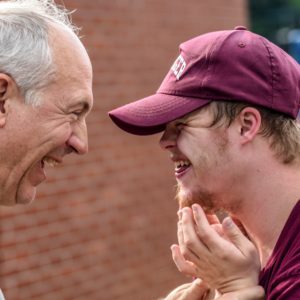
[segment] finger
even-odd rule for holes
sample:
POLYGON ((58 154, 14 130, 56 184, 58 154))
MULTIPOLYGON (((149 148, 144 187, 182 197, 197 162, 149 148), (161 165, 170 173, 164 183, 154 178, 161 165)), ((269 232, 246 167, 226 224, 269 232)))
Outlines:
POLYGON ((172 256, 173 260, 176 266, 180 272, 186 274, 184 275, 195 277, 196 275, 196 269, 194 264, 193 263, 186 260, 181 253, 180 249, 178 245, 173 245, 171 246, 172 256))
POLYGON ((182 296, 184 295, 185 291, 190 289, 193 284, 194 283, 190 282, 185 284, 184 284, 176 288, 168 294, 168 296, 163 299, 161 298, 157 300, 178 300, 183 299, 182 296))
POLYGON ((189 288, 185 290, 180 300, 187 300, 185 299, 194 300, 207 299, 207 297, 206 296, 209 290, 209 287, 200 279, 196 279, 198 280, 194 280, 192 284, 189 288))
MULTIPOLYGON (((191 249, 189 249, 185 242, 183 231, 183 228, 181 220, 179 223, 178 221, 178 233, 177 231, 178 237, 178 241, 181 254, 185 259, 195 263, 199 265, 201 265, 198 254, 200 253, 195 254, 191 249)), ((202 251, 201 253, 203 253, 202 251)))
POLYGON ((191 241, 196 241, 197 239, 197 235, 194 221, 192 217, 191 210, 191 209, 187 207, 183 209, 182 210, 182 214, 181 221, 179 225, 181 229, 181 232, 184 245, 185 243, 189 243, 191 241))
POLYGON ((230 217, 226 217, 223 221, 222 223, 223 231, 227 238, 244 254, 248 254, 249 249, 250 249, 254 248, 252 243, 249 240, 242 232, 239 228, 233 221, 230 217))
POLYGON ((218 233, 220 237, 224 238, 228 238, 224 235, 223 229, 221 224, 212 224, 211 227, 212 228, 218 233))
POLYGON ((189 292, 190 293, 185 292, 185 294, 188 294, 188 297, 183 298, 185 299, 194 300, 204 299, 206 299, 208 300, 207 295, 209 291, 209 287, 200 279, 196 279, 198 280, 194 280, 189 292))
POLYGON ((248 235, 242 223, 236 218, 234 218, 232 217, 233 222, 237 225, 241 232, 247 237, 248 237, 248 235))
MULTIPOLYGON (((185 247, 195 254, 196 253, 197 253, 196 257, 200 257, 203 255, 208 253, 208 249, 206 247, 198 237, 202 235, 198 232, 196 232, 196 225, 193 219, 193 216, 190 208, 185 208, 181 211, 183 212, 181 225, 182 229, 182 233, 184 244, 185 247)), ((184 250, 183 249, 183 254, 185 254, 184 250)))
POLYGON ((180 249, 181 253, 187 252, 187 249, 184 242, 184 237, 182 227, 182 221, 179 221, 177 224, 177 234, 178 242, 180 249))
MULTIPOLYGON (((220 235, 218 236, 224 237, 223 230, 222 226, 219 219, 218 218, 215 214, 206 214, 207 219, 211 227, 212 228, 220 235)), ((196 228, 196 232, 198 233, 198 228, 196 228)))
POLYGON ((193 282, 179 287, 172 291, 164 300, 194 300, 207 299, 203 297, 207 294, 208 289, 209 289, 206 284, 204 284, 201 280, 197 280, 193 282))
POLYGON ((180 220, 177 224, 177 236, 178 242, 180 247, 184 247, 184 238, 181 224, 183 223, 180 220))
POLYGON ((182 211, 180 208, 177 213, 178 217, 178 220, 181 220, 182 216, 182 211))
POLYGON ((207 214, 206 216, 209 223, 209 224, 213 225, 211 224, 220 224, 220 222, 218 218, 215 214, 207 214))
POLYGON ((212 250, 217 246, 217 247, 221 247, 223 245, 219 244, 224 240, 219 238, 220 237, 218 233, 213 229, 209 223, 203 210, 200 205, 196 204, 192 205, 194 219, 197 227, 197 230, 198 236, 204 246, 211 251, 212 250))

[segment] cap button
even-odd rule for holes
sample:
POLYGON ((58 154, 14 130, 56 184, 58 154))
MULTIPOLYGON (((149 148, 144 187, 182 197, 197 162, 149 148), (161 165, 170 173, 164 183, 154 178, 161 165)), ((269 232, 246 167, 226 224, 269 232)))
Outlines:
POLYGON ((246 30, 248 29, 244 26, 237 26, 233 29, 236 30, 246 30))

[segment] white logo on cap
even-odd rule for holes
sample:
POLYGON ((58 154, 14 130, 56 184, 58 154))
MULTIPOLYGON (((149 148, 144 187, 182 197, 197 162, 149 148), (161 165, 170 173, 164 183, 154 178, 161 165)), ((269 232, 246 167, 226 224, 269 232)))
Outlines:
POLYGON ((179 55, 179 56, 175 61, 171 68, 178 81, 179 80, 186 66, 186 63, 182 55, 179 55))

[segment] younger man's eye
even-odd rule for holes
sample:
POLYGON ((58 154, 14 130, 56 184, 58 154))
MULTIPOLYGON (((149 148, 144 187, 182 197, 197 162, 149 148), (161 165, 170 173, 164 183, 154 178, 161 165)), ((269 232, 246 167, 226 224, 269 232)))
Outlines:
POLYGON ((177 124, 176 122, 176 127, 178 130, 182 130, 184 128, 185 124, 182 122, 178 122, 177 124))

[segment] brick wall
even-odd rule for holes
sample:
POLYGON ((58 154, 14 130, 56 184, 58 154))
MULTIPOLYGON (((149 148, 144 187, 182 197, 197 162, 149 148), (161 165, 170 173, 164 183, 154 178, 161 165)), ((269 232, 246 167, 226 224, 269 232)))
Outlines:
POLYGON ((246 3, 242 0, 211 0, 207 1, 191 0, 63 0, 69 9, 78 9, 73 18, 76 24, 82 27, 82 39, 91 57, 94 69, 94 85, 95 107, 88 120, 90 148, 89 154, 84 157, 69 157, 64 165, 48 171, 49 181, 40 188, 37 199, 32 205, 9 208, 0 207, 0 237, 1 241, 0 264, 0 285, 8 300, 59 300, 63 299, 128 300, 149 300, 158 298, 177 285, 187 280, 173 266, 169 246, 176 241, 176 215, 177 205, 173 199, 174 191, 173 167, 166 154, 158 148, 159 135, 148 137, 136 137, 119 131, 107 118, 107 111, 117 106, 150 94, 155 91, 178 53, 178 43, 207 31, 232 28, 236 25, 247 23, 246 3))

